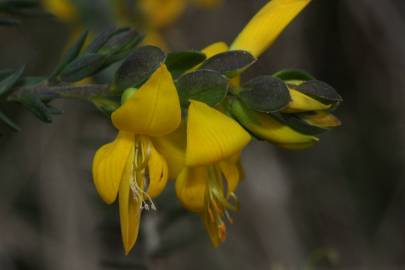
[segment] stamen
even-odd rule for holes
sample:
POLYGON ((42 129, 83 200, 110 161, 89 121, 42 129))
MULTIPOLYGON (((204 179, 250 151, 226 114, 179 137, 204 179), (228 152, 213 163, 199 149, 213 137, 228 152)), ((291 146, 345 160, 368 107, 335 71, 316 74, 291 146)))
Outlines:
POLYGON ((237 211, 239 208, 239 204, 235 194, 231 193, 227 194, 228 193, 225 188, 226 180, 221 171, 217 166, 212 166, 208 169, 209 173, 208 182, 208 186, 206 190, 205 199, 205 216, 208 226, 215 226, 216 230, 211 231, 213 239, 220 239, 220 241, 224 241, 226 237, 226 227, 225 220, 232 224, 233 220, 230 215, 230 211, 237 211))
POLYGON ((142 138, 135 137, 134 152, 134 160, 131 166, 132 174, 129 182, 131 191, 132 191, 133 199, 140 203, 140 209, 148 211, 151 210, 157 211, 157 208, 149 194, 145 190, 146 183, 148 179, 145 176, 146 171, 148 162, 151 154, 151 144, 149 140, 144 140, 148 143, 146 149, 146 153, 144 153, 142 142, 142 138))

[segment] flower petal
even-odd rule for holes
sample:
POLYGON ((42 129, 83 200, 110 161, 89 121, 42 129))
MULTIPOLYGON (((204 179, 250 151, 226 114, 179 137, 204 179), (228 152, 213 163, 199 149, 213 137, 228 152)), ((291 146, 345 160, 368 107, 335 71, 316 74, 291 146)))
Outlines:
POLYGON ((152 75, 146 83, 137 91, 117 110, 112 115, 112 120, 115 126, 119 129, 136 134, 154 136, 163 136, 173 131, 179 126, 181 119, 181 111, 178 94, 171 75, 163 63, 152 75))
POLYGON ((235 192, 238 185, 241 180, 242 175, 240 174, 239 163, 239 157, 237 160, 227 159, 229 160, 224 160, 219 163, 219 167, 223 175, 227 182, 227 190, 228 194, 233 193, 235 192))
POLYGON ((327 105, 322 103, 317 100, 298 91, 293 89, 289 89, 289 90, 291 97, 291 101, 288 105, 283 111, 284 112, 289 113, 302 112, 323 110, 327 110, 331 108, 332 106, 331 104, 327 105))
POLYGON ((99 194, 105 202, 109 204, 113 203, 116 199, 119 187, 127 161, 133 157, 133 151, 134 138, 132 134, 124 132, 119 132, 117 138, 112 142, 101 147, 96 153, 93 162, 93 178, 95 186, 99 194))
POLYGON ((205 197, 205 193, 208 183, 208 171, 206 167, 188 167, 183 169, 177 178, 175 183, 177 197, 184 206, 191 211, 195 212, 199 212, 203 211, 204 207, 205 197))
POLYGON ((151 153, 150 158, 148 163, 149 173, 149 184, 148 188, 147 193, 153 198, 157 196, 162 192, 166 185, 168 178, 168 166, 166 161, 164 157, 160 153, 156 151, 155 147, 151 144, 151 153))
POLYGON ((140 198, 136 199, 133 195, 130 188, 130 183, 131 175, 133 172, 133 160, 130 160, 127 164, 123 178, 120 185, 119 192, 119 203, 120 221, 122 241, 123 243, 126 255, 128 254, 135 244, 138 236, 142 202, 140 198))
POLYGON ((229 47, 225 42, 217 42, 208 46, 201 51, 206 55, 207 59, 220 53, 222 53, 228 51, 229 47))
POLYGON ((229 157, 241 151, 250 141, 251 137, 236 121, 222 113, 201 102, 195 101, 191 101, 188 118, 187 135, 186 164, 189 166, 195 166, 211 164, 229 157))
POLYGON ((153 143, 157 150, 166 160, 168 165, 169 173, 169 177, 175 180, 181 171, 185 166, 185 162, 186 140, 187 140, 186 133, 186 126, 184 121, 177 130, 165 136, 161 137, 157 137, 153 138, 153 143))
POLYGON ((245 50, 250 52, 253 56, 258 57, 270 46, 293 19, 309 4, 310 0, 272 0, 261 9, 246 26, 231 46, 231 50, 245 50))
POLYGON ((272 142, 278 144, 282 145, 289 144, 310 144, 316 143, 319 139, 313 136, 302 134, 298 132, 286 125, 280 122, 270 115, 254 111, 248 108, 244 104, 237 100, 233 100, 231 107, 232 113, 238 120, 242 125, 252 133, 261 138, 272 142))

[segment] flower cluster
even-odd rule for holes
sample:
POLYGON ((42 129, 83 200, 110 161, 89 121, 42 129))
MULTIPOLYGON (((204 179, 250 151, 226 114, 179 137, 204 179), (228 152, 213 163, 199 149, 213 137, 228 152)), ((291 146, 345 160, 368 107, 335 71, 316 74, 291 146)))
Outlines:
MULTIPOLYGON (((119 132, 114 141, 101 147, 96 153, 93 163, 93 175, 96 188, 103 200, 109 204, 115 202, 118 196, 122 239, 126 253, 130 252, 137 239, 142 211, 156 208, 153 199, 165 189, 169 179, 174 179, 177 197, 184 207, 200 216, 205 226, 212 243, 216 248, 226 239, 226 223, 232 223, 231 212, 238 210, 239 204, 235 191, 243 176, 240 154, 253 137, 263 139, 285 148, 298 149, 310 146, 319 140, 317 135, 340 124, 338 119, 331 113, 342 101, 340 96, 328 85, 301 71, 285 70, 275 74, 258 77, 243 84, 240 75, 269 47, 282 31, 308 4, 311 0, 272 0, 259 11, 230 46, 222 42, 215 43, 202 50, 200 54, 188 54, 196 57, 202 53, 204 57, 202 63, 189 66, 179 65, 175 54, 159 64, 147 78, 136 83, 128 83, 128 72, 122 72, 122 76, 116 77, 116 90, 123 89, 121 106, 111 114, 112 122, 119 132)), ((139 53, 123 65, 135 67, 139 53)), ((158 58, 156 50, 144 48, 142 53, 154 51, 154 58, 158 58)), ((185 59, 186 53, 179 58, 185 59)))

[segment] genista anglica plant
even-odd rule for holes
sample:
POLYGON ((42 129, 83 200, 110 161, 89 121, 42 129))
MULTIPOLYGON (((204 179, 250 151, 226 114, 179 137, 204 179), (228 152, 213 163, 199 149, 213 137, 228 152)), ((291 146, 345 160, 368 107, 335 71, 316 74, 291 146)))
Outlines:
MULTIPOLYGON (((230 45, 223 42, 217 42, 200 51, 186 51, 167 53, 155 46, 139 46, 143 36, 133 29, 125 28, 107 30, 97 35, 85 47, 87 32, 80 36, 51 74, 44 77, 34 77, 24 76, 24 68, 0 71, 0 95, 3 102, 15 102, 24 106, 42 121, 50 123, 61 111, 51 105, 53 100, 61 98, 85 100, 97 107, 112 123, 118 132, 112 142, 100 147, 93 160, 93 178, 97 192, 106 203, 111 204, 118 200, 122 239, 126 255, 130 252, 136 242, 143 210, 156 210, 160 207, 153 200, 166 188, 169 179, 174 180, 177 197, 185 208, 200 216, 214 247, 218 246, 226 239, 226 224, 233 222, 234 212, 239 209, 239 202, 235 192, 244 175, 240 158, 242 151, 252 139, 263 140, 286 149, 304 149, 317 143, 321 134, 340 125, 340 120, 332 114, 342 101, 341 96, 329 85, 300 70, 283 70, 273 74, 260 75, 248 81, 242 81, 241 76, 274 41, 289 23, 309 4, 310 0, 271 0, 253 18, 230 45), (76 84, 81 80, 92 76, 121 60, 111 84, 76 84)), ((14 130, 19 130, 17 123, 0 111, 0 119, 14 130)))

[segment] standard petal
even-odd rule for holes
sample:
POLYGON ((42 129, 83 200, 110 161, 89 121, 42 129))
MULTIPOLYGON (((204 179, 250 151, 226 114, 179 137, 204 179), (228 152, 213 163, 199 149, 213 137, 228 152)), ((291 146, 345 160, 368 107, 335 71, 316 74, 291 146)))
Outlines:
POLYGON ((183 169, 177 178, 175 183, 177 197, 184 206, 191 211, 196 212, 200 212, 204 210, 205 194, 208 183, 208 171, 206 167, 189 167, 183 169))
POLYGON ((150 158, 148 163, 149 173, 149 184, 148 188, 147 193, 153 198, 159 195, 164 189, 166 185, 168 178, 168 166, 166 161, 164 157, 151 145, 151 151, 150 158))
POLYGON ((253 56, 258 57, 270 46, 293 19, 309 4, 310 0, 272 0, 261 9, 246 26, 231 46, 231 50, 245 50, 250 52, 253 56))
POLYGON ((153 138, 153 143, 159 153, 166 159, 168 166, 170 179, 176 179, 181 171, 185 166, 185 156, 187 135, 186 134, 186 124, 183 122, 177 130, 165 136, 161 137, 157 137, 153 138))
POLYGON ((101 147, 96 153, 93 162, 93 178, 95 186, 99 194, 104 201, 109 204, 113 203, 115 201, 126 164, 128 160, 133 160, 134 135, 124 132, 119 132, 117 138, 112 142, 101 147))
POLYGON ((119 192, 119 205, 120 221, 122 241, 123 243, 126 255, 128 254, 135 244, 138 236, 140 220, 141 211, 141 207, 142 201, 140 197, 135 197, 131 191, 130 186, 131 173, 133 173, 133 162, 128 162, 120 185, 119 192))
POLYGON ((206 55, 207 59, 220 53, 222 53, 228 51, 229 47, 225 42, 217 42, 208 46, 201 51, 206 55))
POLYGON ((112 120, 114 124, 118 129, 136 134, 154 136, 163 136, 173 131, 179 126, 181 119, 181 111, 178 94, 171 75, 163 63, 152 75, 144 85, 137 91, 117 110, 112 115, 112 120))
POLYGON ((222 113, 201 102, 195 101, 191 101, 188 117, 187 136, 186 163, 189 166, 195 166, 211 164, 229 157, 241 151, 250 141, 251 137, 236 121, 222 113))

